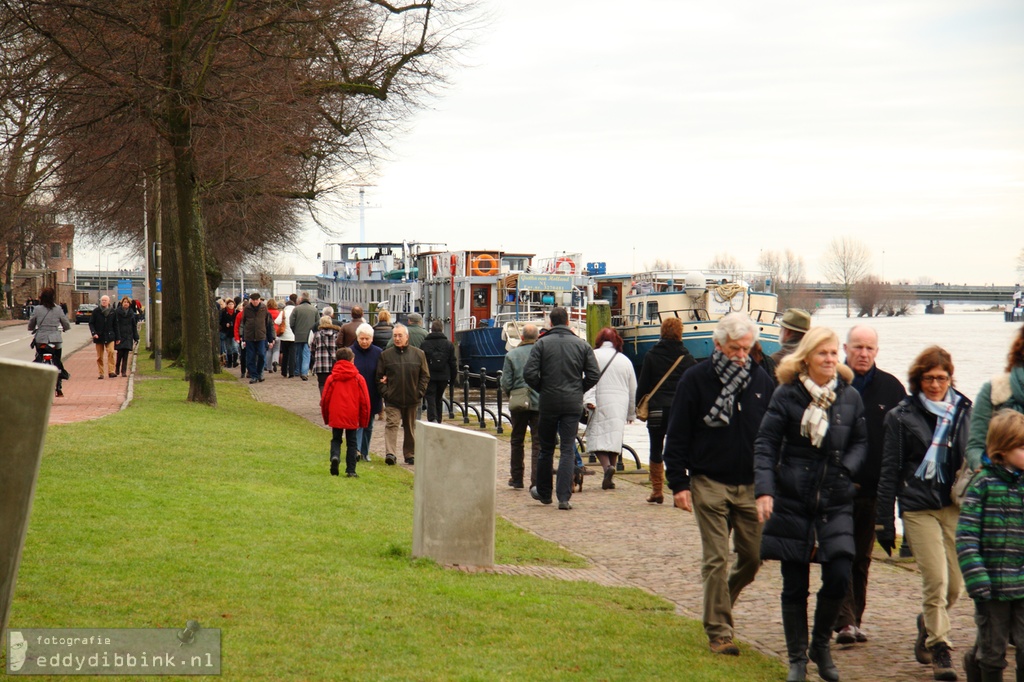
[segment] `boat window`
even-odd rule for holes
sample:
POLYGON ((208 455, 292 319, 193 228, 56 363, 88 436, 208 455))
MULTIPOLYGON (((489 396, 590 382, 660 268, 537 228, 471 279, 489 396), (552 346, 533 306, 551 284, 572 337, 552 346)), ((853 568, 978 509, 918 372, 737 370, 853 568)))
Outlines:
POLYGON ((615 308, 619 307, 618 295, 618 291, 616 287, 609 285, 602 285, 600 291, 599 298, 608 301, 611 308, 615 308))
POLYGON ((654 320, 658 319, 658 302, 652 301, 647 303, 647 320, 654 320))
POLYGON ((461 289, 459 292, 458 303, 458 308, 461 310, 465 308, 465 289, 461 289))

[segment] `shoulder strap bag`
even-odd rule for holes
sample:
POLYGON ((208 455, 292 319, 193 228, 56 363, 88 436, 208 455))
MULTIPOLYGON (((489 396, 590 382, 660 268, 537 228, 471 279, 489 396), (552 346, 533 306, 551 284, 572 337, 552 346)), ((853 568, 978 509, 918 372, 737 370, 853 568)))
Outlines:
POLYGON ((651 398, 659 389, 671 374, 681 361, 683 356, 679 356, 664 375, 650 392, 644 395, 641 399, 636 408, 636 418, 642 421, 647 421, 649 414, 649 402, 651 398))
MULTIPOLYGON (((589 423, 590 413, 591 412, 584 404, 580 418, 580 423, 585 425, 589 423)), ((601 370, 595 383, 595 387, 600 381, 605 372, 615 359, 619 351, 617 351, 603 369, 601 370)))

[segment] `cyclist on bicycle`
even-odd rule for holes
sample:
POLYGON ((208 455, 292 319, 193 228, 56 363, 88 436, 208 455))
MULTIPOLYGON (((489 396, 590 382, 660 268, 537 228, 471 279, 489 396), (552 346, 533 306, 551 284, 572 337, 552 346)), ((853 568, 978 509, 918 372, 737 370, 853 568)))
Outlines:
POLYGON ((42 363, 44 354, 51 354, 54 366, 58 367, 59 373, 56 390, 56 397, 63 397, 62 382, 68 376, 61 361, 62 343, 62 335, 64 331, 70 330, 71 325, 66 315, 61 307, 55 304, 55 290, 51 287, 45 287, 40 294, 40 305, 36 306, 28 324, 28 330, 35 334, 35 342, 36 356, 33 362, 42 363))

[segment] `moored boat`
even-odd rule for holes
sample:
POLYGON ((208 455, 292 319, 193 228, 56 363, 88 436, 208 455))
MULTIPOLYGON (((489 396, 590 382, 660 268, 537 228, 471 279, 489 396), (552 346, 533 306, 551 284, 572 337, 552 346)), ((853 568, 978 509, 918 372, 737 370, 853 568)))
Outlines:
POLYGON ((760 342, 763 354, 770 355, 779 349, 778 303, 776 294, 771 292, 766 273, 725 271, 657 271, 626 275, 595 276, 595 297, 607 300, 611 308, 612 323, 624 340, 624 350, 639 372, 644 356, 659 340, 661 323, 667 317, 677 317, 683 320, 683 342, 692 355, 699 360, 710 356, 714 349, 712 334, 717 321, 727 313, 736 312, 748 315, 760 327, 760 342))
POLYGON ((317 306, 332 305, 340 316, 349 314, 353 306, 359 306, 369 313, 377 309, 386 307, 401 321, 410 312, 422 312, 422 289, 416 261, 418 255, 422 252, 444 247, 444 244, 430 244, 411 242, 357 242, 328 244, 325 248, 327 257, 322 260, 322 271, 318 278, 317 306))
POLYGON ((468 365, 475 374, 481 370, 492 376, 502 369, 506 352, 518 344, 521 329, 528 321, 543 326, 548 311, 556 305, 566 307, 570 314, 571 324, 577 329, 585 328, 585 309, 590 296, 589 279, 580 269, 579 254, 564 254, 550 258, 535 259, 533 254, 507 253, 496 250, 425 253, 417 259, 423 290, 424 312, 426 320, 441 319, 458 349, 460 366, 468 365))

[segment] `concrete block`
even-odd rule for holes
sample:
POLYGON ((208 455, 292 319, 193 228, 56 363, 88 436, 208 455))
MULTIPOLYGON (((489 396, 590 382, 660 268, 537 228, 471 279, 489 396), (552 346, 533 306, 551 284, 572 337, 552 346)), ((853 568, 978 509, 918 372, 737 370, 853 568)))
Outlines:
POLYGON ((417 440, 414 489, 413 557, 429 557, 442 564, 492 566, 494 561, 496 503, 497 441, 494 436, 442 424, 419 422, 417 426, 417 440))
POLYGON ((13 599, 16 577, 29 518, 58 373, 55 367, 10 360, 0 360, 0 422, 0 525, 0 642, 6 642, 6 629, 10 606, 13 599))

